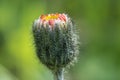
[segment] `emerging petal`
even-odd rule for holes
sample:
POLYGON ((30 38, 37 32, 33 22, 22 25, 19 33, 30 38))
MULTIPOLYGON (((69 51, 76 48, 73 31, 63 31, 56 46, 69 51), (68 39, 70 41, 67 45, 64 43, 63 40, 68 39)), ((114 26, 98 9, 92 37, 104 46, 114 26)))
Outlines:
POLYGON ((68 18, 66 14, 61 14, 55 13, 57 14, 52 14, 42 15, 40 16, 39 21, 40 25, 49 25, 50 28, 53 28, 55 24, 57 24, 62 25, 67 23, 68 18))

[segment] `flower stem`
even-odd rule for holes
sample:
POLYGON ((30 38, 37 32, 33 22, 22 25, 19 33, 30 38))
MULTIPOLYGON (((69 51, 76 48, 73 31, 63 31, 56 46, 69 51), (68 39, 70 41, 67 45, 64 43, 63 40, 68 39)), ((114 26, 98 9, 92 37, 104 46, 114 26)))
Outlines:
POLYGON ((64 80, 64 69, 58 69, 60 70, 56 70, 54 73, 54 80, 64 80))

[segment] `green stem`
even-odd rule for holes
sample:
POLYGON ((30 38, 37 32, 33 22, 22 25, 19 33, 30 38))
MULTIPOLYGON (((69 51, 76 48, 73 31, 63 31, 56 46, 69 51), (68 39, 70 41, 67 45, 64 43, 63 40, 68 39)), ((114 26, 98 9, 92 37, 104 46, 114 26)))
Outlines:
POLYGON ((54 80, 64 80, 64 69, 60 69, 56 71, 54 73, 54 80))

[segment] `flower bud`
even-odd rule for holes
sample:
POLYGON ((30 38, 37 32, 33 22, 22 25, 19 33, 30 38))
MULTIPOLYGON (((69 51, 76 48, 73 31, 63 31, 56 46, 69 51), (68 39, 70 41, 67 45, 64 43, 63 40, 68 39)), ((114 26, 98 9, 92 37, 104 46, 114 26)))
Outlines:
POLYGON ((63 68, 70 64, 72 62, 73 62, 76 57, 76 56, 78 52, 77 41, 77 36, 75 30, 74 25, 69 17, 65 14, 50 14, 46 15, 41 15, 38 19, 34 21, 33 26, 33 31, 34 41, 36 49, 36 52, 38 57, 40 61, 50 69, 53 70, 57 70, 61 68, 63 68))

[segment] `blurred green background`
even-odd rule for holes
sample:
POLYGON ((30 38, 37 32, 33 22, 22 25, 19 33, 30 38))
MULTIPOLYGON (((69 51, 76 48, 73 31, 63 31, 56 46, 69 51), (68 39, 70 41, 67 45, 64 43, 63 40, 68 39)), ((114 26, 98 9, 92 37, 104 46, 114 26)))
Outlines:
POLYGON ((33 39, 31 29, 33 21, 41 15, 41 14, 56 13, 56 12, 65 13, 69 14, 73 19, 76 24, 79 33, 81 45, 80 43, 80 54, 78 58, 78 61, 74 66, 67 70, 66 77, 65 75, 66 80, 120 80, 120 0, 0 0, 0 80, 53 80, 53 76, 51 72, 43 65, 40 63, 35 54, 35 50, 33 44, 33 39))

